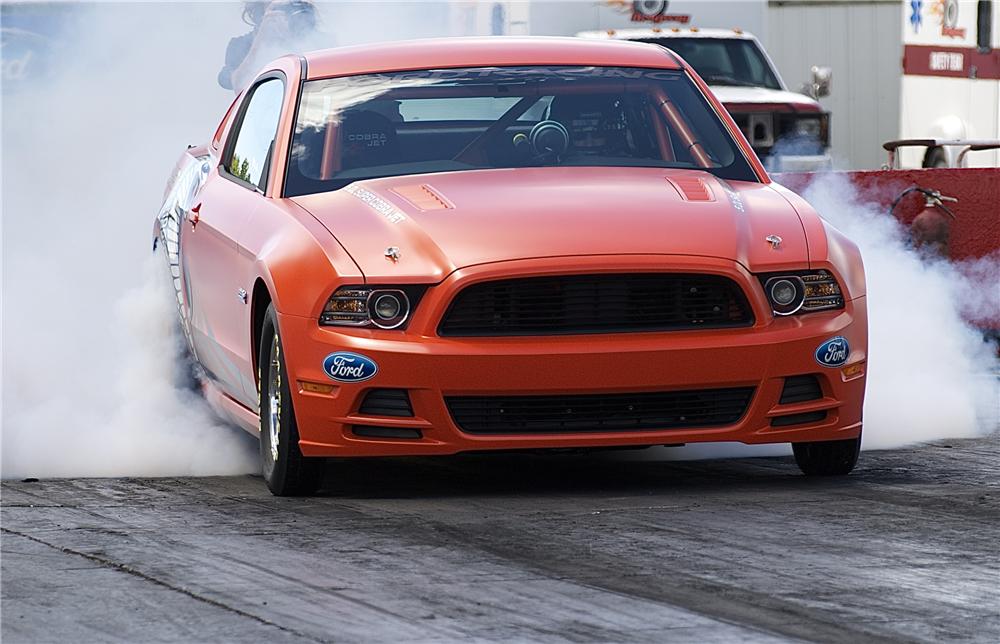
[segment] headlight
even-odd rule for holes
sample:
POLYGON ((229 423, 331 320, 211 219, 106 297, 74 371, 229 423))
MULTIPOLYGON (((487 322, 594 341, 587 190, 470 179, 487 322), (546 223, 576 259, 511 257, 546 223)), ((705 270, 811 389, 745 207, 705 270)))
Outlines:
POLYGON ((823 269, 817 271, 764 275, 760 276, 767 297, 775 314, 782 316, 823 310, 843 308, 844 301, 841 289, 833 275, 823 269))
POLYGON ((328 300, 320 317, 320 326, 345 326, 364 327, 373 326, 384 329, 394 329, 403 325, 409 316, 410 308, 410 299, 403 290, 391 288, 378 288, 370 286, 345 286, 338 289, 328 300))
POLYGON ((372 298, 374 303, 372 309, 374 314, 374 318, 386 322, 398 319, 401 313, 405 308, 402 300, 405 299, 405 294, 398 294, 390 292, 384 292, 372 298))
POLYGON ((800 118, 795 121, 793 132, 795 136, 805 137, 813 139, 819 139, 821 132, 821 126, 819 118, 800 118))
POLYGON ((781 128, 781 137, 812 141, 820 144, 825 147, 829 145, 829 113, 809 113, 807 114, 790 114, 783 116, 781 128))
POLYGON ((822 270, 802 275, 802 279, 805 285, 805 297, 802 310, 809 311, 844 308, 844 301, 841 289, 835 278, 827 271, 822 270))
POLYGON ((768 279, 765 285, 765 291, 772 306, 774 313, 780 315, 791 315, 801 308, 804 300, 805 288, 802 279, 797 276, 783 276, 768 279))

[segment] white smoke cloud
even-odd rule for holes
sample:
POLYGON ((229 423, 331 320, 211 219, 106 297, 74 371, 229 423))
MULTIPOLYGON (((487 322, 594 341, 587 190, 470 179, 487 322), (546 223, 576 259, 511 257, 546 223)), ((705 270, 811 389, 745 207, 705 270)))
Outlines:
POLYGON ((52 50, 58 61, 50 75, 32 78, 4 88, 3 136, 4 296, 2 470, 3 477, 229 474, 255 470, 254 441, 249 435, 219 423, 195 392, 185 387, 174 327, 176 312, 162 281, 166 274, 162 258, 152 265, 152 226, 171 167, 187 143, 207 140, 232 97, 214 84, 226 40, 220 35, 241 29, 238 6, 70 5, 41 11, 72 13, 72 29, 62 34, 52 50), (214 42, 196 36, 217 33, 214 42))
POLYGON ((115 332, 101 337, 76 339, 98 343, 95 353, 105 354, 72 374, 79 352, 71 352, 52 374, 29 371, 35 382, 26 385, 16 370, 13 377, 19 397, 5 410, 3 476, 158 476, 236 474, 256 471, 254 441, 240 430, 223 424, 215 418, 198 390, 192 388, 183 358, 185 350, 176 326, 176 309, 162 256, 150 256, 135 268, 142 274, 137 284, 118 298, 109 311, 95 314, 115 332))
MULTIPOLYGON (((256 471, 256 440, 218 421, 197 393, 188 389, 174 325, 175 307, 160 279, 167 274, 161 258, 151 256, 152 223, 161 203, 166 179, 186 144, 208 141, 234 96, 216 82, 230 39, 251 30, 241 19, 243 3, 187 3, 52 4, 32 8, 35 23, 62 24, 60 33, 42 38, 50 46, 47 65, 35 51, 22 58, 31 64, 4 85, 2 142, 3 216, 3 396, 0 474, 5 477, 221 475, 256 471)), ((447 3, 318 3, 318 32, 298 45, 315 48, 405 37, 448 35, 447 3)), ((4 5, 5 17, 23 8, 4 5)))
POLYGON ((869 449, 892 448, 940 438, 972 437, 997 430, 1000 407, 995 346, 984 342, 982 333, 968 322, 969 317, 1000 319, 1000 262, 997 256, 956 264, 924 257, 908 245, 905 229, 883 209, 862 199, 843 175, 830 174, 813 182, 803 195, 827 220, 860 245, 867 275, 870 337, 863 447, 869 449))

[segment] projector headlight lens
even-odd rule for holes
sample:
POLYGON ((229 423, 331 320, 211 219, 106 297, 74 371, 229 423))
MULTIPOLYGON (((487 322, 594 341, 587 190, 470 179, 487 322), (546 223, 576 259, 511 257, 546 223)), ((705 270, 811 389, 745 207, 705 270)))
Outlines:
POLYGON ((384 329, 394 329, 403 325, 408 318, 410 305, 408 297, 404 291, 396 289, 379 289, 368 286, 346 286, 338 289, 328 300, 319 321, 321 326, 351 326, 360 327, 373 326, 384 329))
POLYGON ((798 294, 798 290, 793 282, 787 279, 778 279, 770 287, 770 297, 776 303, 782 306, 787 306, 794 302, 798 294))
POLYGON ((801 308, 805 295, 805 288, 801 278, 794 276, 771 277, 765 284, 765 291, 772 306, 773 312, 778 315, 791 315, 801 308))
POLYGON ((396 319, 404 308, 400 297, 394 293, 381 293, 377 294, 373 294, 372 299, 374 302, 373 310, 377 319, 383 321, 390 321, 396 319))

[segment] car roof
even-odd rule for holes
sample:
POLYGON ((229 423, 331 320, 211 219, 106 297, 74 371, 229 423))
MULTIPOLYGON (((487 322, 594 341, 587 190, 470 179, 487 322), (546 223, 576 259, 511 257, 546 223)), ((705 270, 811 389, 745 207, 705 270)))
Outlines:
POLYGON ((464 67, 534 65, 588 65, 682 69, 675 55, 659 46, 625 41, 606 41, 569 37, 517 37, 497 36, 474 38, 443 38, 392 42, 346 47, 316 51, 305 54, 307 79, 393 71, 464 67))
POLYGON ((675 38, 679 37, 688 38, 721 39, 740 39, 751 40, 755 39, 754 34, 738 29, 694 28, 669 27, 667 28, 636 28, 584 31, 577 34, 578 37, 590 39, 617 40, 647 39, 658 38, 675 38))

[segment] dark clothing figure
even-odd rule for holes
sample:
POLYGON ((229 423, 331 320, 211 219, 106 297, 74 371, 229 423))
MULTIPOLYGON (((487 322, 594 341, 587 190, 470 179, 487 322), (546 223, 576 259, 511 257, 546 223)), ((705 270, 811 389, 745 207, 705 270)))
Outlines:
MULTIPOLYGON (((244 21, 253 28, 250 32, 231 39, 226 49, 225 63, 218 75, 218 82, 220 86, 238 93, 250 82, 259 68, 270 60, 285 54, 311 49, 319 41, 315 8, 312 2, 305 0, 276 0, 269 2, 247 2, 243 12, 244 21)), ((333 46, 328 42, 323 42, 324 46, 333 46)))
POLYGON ((230 40, 226 50, 225 59, 225 63, 218 75, 218 84, 225 89, 234 90, 233 77, 233 73, 245 60, 251 49, 256 32, 248 32, 250 33, 235 37, 230 40))

